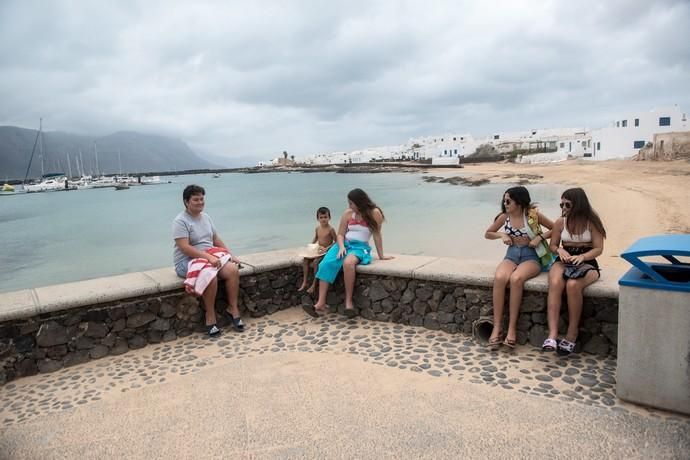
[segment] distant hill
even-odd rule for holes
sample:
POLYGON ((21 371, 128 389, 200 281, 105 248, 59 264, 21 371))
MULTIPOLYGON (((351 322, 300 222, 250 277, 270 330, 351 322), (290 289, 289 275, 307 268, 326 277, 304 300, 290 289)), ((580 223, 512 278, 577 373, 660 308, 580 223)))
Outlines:
MULTIPOLYGON (((63 132, 43 132, 43 164, 45 173, 69 171, 68 156, 73 175, 77 176, 77 159, 81 158, 86 174, 96 174, 96 156, 93 149, 95 142, 98 159, 98 172, 105 174, 114 174, 120 171, 118 151, 123 173, 142 173, 154 171, 169 171, 214 168, 218 166, 200 157, 185 143, 177 139, 162 136, 123 131, 101 137, 82 136, 63 132)), ((0 180, 8 179, 23 179, 27 168, 36 137, 38 131, 10 126, 0 126, 0 180)), ((41 160, 38 146, 34 155, 29 177, 38 178, 41 174, 41 160)))
POLYGON ((230 157, 212 154, 205 152, 199 152, 198 154, 201 158, 219 166, 225 168, 251 167, 256 165, 257 161, 256 157, 248 156, 240 156, 234 155, 230 157))

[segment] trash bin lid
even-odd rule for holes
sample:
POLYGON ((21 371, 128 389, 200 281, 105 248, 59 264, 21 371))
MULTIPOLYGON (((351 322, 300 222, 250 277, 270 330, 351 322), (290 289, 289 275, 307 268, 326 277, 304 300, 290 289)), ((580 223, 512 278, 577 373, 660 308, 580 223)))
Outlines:
MULTIPOLYGON (((645 274, 654 280, 661 283, 669 283, 669 281, 658 273, 651 265, 641 260, 640 257, 653 256, 661 256, 672 264, 667 267, 680 266, 688 266, 675 257, 681 256, 690 257, 690 234, 670 234, 668 235, 660 235, 642 238, 637 241, 621 254, 621 257, 645 274)), ((655 264, 656 268, 660 265, 655 264)))

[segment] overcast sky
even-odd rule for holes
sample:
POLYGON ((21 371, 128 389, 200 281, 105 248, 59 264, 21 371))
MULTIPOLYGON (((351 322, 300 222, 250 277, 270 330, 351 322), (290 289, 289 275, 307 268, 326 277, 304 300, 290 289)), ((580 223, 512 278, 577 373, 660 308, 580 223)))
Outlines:
POLYGON ((598 127, 625 114, 673 104, 690 113, 690 0, 524 1, 225 1, 221 2, 0 0, 0 124, 35 128, 43 116, 45 129, 96 135, 128 130, 169 135, 185 140, 195 150, 234 158, 271 159, 284 150, 297 155, 402 143, 414 136, 466 132, 481 136, 492 132, 550 127, 598 127))

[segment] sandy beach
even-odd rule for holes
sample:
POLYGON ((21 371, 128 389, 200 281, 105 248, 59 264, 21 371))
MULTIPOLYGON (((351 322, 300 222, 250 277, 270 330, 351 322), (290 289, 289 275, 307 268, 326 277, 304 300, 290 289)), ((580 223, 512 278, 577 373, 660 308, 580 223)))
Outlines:
MULTIPOLYGON (((599 162, 578 160, 538 165, 504 163, 469 164, 461 171, 497 182, 513 183, 523 180, 528 188, 530 183, 547 183, 581 187, 585 189, 593 206, 601 216, 608 234, 602 261, 606 266, 623 271, 629 268, 629 264, 618 256, 628 246, 641 237, 665 233, 690 233, 690 162, 684 161, 659 162, 616 160, 599 162)), ((457 174, 458 170, 447 169, 444 174, 457 174)), ((433 174, 442 172, 436 169, 433 174)))

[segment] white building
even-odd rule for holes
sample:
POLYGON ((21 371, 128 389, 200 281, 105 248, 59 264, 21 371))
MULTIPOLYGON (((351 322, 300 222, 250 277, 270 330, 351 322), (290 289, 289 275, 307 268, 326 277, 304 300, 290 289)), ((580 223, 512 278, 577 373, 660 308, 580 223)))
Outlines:
MULTIPOLYGON (((425 158, 432 158, 432 162, 437 163, 436 158, 462 158, 475 152, 477 148, 481 143, 468 133, 460 134, 449 134, 432 138, 432 144, 425 151, 425 158)), ((455 164, 452 162, 449 163, 442 159, 440 164, 455 164)))
POLYGON ((448 134, 412 138, 402 145, 371 147, 350 152, 338 152, 314 154, 296 161, 311 164, 319 164, 368 163, 372 161, 426 160, 431 159, 434 164, 455 164, 462 158, 473 154, 481 145, 488 144, 493 146, 498 153, 505 154, 517 151, 526 151, 516 160, 520 162, 542 162, 559 161, 570 158, 579 157, 601 160, 634 156, 648 142, 652 142, 654 134, 688 130, 687 116, 676 105, 643 113, 633 114, 612 122, 610 126, 591 131, 584 127, 536 129, 514 132, 497 132, 487 136, 475 138, 470 133, 448 134))
POLYGON ((641 113, 631 114, 613 121, 609 126, 591 131, 591 139, 592 149, 584 157, 590 157, 595 160, 604 160, 630 157, 638 153, 640 148, 644 147, 647 142, 652 142, 655 134, 676 131, 688 131, 687 115, 681 111, 677 104, 669 107, 665 107, 641 113))

